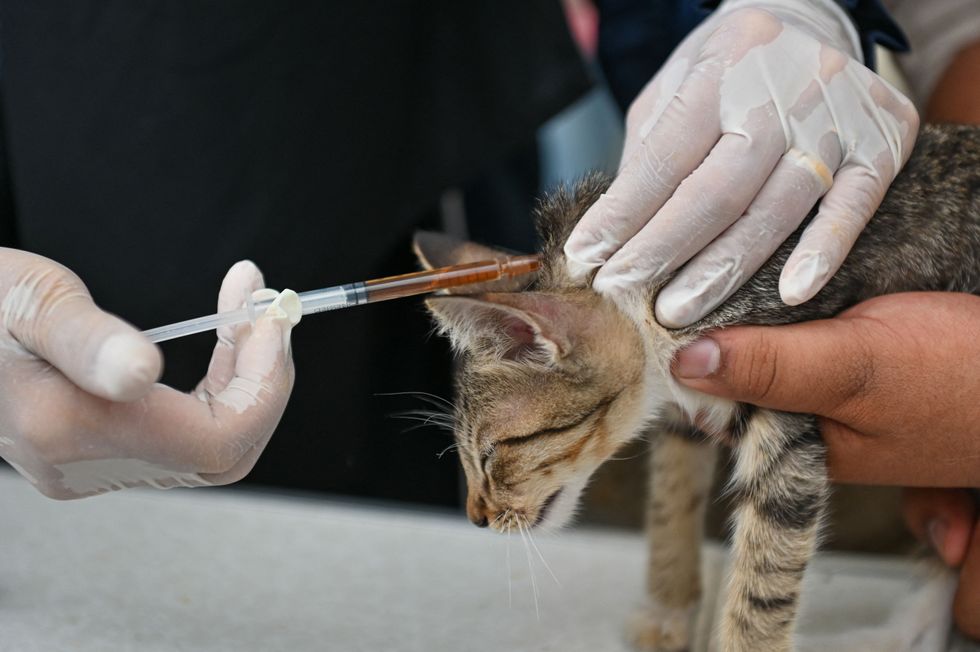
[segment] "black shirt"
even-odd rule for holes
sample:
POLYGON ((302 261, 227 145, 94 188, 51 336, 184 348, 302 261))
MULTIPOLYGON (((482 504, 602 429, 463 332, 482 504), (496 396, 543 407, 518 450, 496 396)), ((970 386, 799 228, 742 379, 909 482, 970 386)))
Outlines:
MULTIPOLYGON (((583 92, 587 83, 557 2, 516 0, 479 3, 448 1, 196 0, 8 0, 0 5, 0 88, 3 125, 5 200, 0 207, 0 244, 37 252, 68 266, 86 282, 98 304, 143 328, 213 312, 220 279, 234 261, 250 257, 264 271, 269 287, 303 290, 406 271, 414 266, 408 247, 410 235, 446 187, 463 184, 532 136, 537 126, 583 92)), ((401 435, 405 425, 387 417, 406 404, 375 393, 411 390, 448 392, 448 360, 443 343, 427 336, 430 328, 418 302, 401 301, 308 318, 293 334, 298 383, 285 418, 249 479, 263 483, 438 502, 456 501, 457 475, 455 459, 434 457, 450 440, 430 430, 401 435)), ((189 390, 205 372, 214 338, 210 333, 164 345, 167 382, 189 390)))

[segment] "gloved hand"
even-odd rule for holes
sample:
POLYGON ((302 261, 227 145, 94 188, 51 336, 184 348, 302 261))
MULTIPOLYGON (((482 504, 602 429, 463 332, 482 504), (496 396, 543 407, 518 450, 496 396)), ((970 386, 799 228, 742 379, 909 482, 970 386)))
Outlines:
POLYGON ((564 247, 570 272, 578 279, 600 266, 592 285, 597 291, 614 296, 636 285, 658 280, 688 263, 658 296, 655 316, 665 327, 683 327, 704 316, 737 290, 800 224, 816 201, 823 195, 819 210, 787 262, 778 287, 784 302, 794 306, 813 297, 838 268, 910 153, 918 128, 918 112, 904 96, 859 62, 861 47, 850 20, 832 0, 728 0, 683 42, 631 106, 626 121, 626 140, 618 178, 575 227, 564 247))
MULTIPOLYGON (((63 499, 80 497, 143 484, 159 488, 233 483, 253 467, 284 411, 294 378, 290 347, 291 328, 300 319, 300 302, 294 291, 284 291, 256 324, 221 328, 208 373, 191 395, 155 383, 163 365, 159 350, 129 324, 98 309, 79 277, 51 260, 22 251, 0 248, 0 455, 47 496, 63 499)), ((263 289, 263 276, 251 261, 242 261, 230 268, 217 299, 219 312, 240 308, 246 292, 256 292, 260 300, 277 294, 263 289)))

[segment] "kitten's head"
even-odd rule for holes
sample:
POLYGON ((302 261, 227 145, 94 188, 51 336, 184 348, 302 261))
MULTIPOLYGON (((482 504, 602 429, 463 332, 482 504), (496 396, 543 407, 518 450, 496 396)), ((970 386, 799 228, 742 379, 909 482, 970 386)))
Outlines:
MULTIPOLYGON (((634 434, 643 419, 642 383, 644 352, 637 328, 612 303, 596 294, 585 284, 573 284, 565 274, 561 247, 567 232, 599 192, 594 182, 573 196, 560 193, 542 202, 537 220, 545 242, 542 269, 536 279, 520 278, 463 290, 478 293, 435 296, 426 302, 442 333, 449 337, 460 357, 456 378, 456 439, 468 486, 467 511, 473 523, 503 531, 538 525, 558 527, 571 517, 579 496, 592 472, 634 434)), ((418 234, 415 249, 426 268, 501 257, 503 252, 433 234, 418 234)))

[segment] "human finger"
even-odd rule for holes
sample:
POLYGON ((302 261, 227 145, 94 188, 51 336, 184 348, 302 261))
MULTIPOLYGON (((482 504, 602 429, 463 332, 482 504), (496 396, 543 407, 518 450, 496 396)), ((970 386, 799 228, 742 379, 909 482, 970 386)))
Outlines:
POLYGON ((640 92, 627 111, 625 122, 625 134, 619 170, 623 168, 634 156, 655 125, 660 119, 688 74, 693 61, 692 52, 694 44, 690 34, 646 86, 640 92))
MULTIPOLYGON (((199 385, 198 390, 214 395, 223 390, 234 376, 237 347, 242 345, 251 329, 251 325, 246 323, 221 326, 216 330, 217 342, 206 375, 199 385)), ((272 299, 279 294, 271 290, 258 296, 255 294, 264 288, 264 279, 261 272, 252 261, 244 260, 236 263, 230 268, 222 282, 219 292, 217 309, 219 313, 241 309, 247 297, 256 300, 272 299)))
POLYGON ((875 359, 864 345, 859 327, 851 320, 814 321, 777 327, 755 326, 739 326, 715 331, 678 352, 672 367, 675 378, 684 385, 706 393, 769 408, 826 415, 832 414, 845 403, 861 395, 874 373, 875 359))
POLYGON ((888 184, 883 182, 877 169, 862 165, 847 165, 836 173, 833 184, 821 201, 817 214, 804 232, 785 265, 779 281, 779 290, 782 300, 789 305, 798 305, 812 298, 837 271, 884 197, 888 184))
POLYGON ((767 261, 785 239, 796 229, 829 186, 830 178, 825 164, 799 150, 793 149, 784 155, 742 217, 684 266, 674 279, 659 292, 656 302, 657 321, 669 328, 680 328, 691 324, 705 316, 726 300, 767 261))
POLYGON ((614 293, 656 280, 674 271, 731 225, 747 208, 777 164, 784 147, 781 131, 762 128, 758 134, 725 133, 698 168, 683 181, 661 209, 604 264, 591 285, 600 293, 614 293))
POLYGON ((823 431, 828 450, 828 465, 836 480, 896 484, 907 486, 976 486, 978 476, 975 461, 980 452, 976 431, 977 376, 964 361, 976 347, 977 297, 956 293, 906 293, 880 297, 863 302, 835 318, 782 326, 739 326, 714 331, 679 352, 672 366, 674 377, 683 385, 709 394, 784 411, 810 413, 825 417, 823 431), (928 400, 929 410, 913 409, 928 400))
POLYGON ((116 433, 114 444, 124 455, 141 459, 161 460, 170 468, 204 474, 225 474, 253 449, 263 447, 282 416, 292 387, 294 375, 290 346, 291 329, 300 319, 301 305, 295 292, 286 289, 257 321, 248 339, 240 348, 235 361, 234 374, 222 391, 202 399, 159 384, 137 405, 125 404, 107 405, 101 418, 105 430, 116 433))
POLYGON ((703 161, 720 136, 720 123, 716 112, 698 109, 703 106, 716 106, 718 101, 717 84, 708 82, 703 76, 689 76, 683 83, 648 133, 641 136, 641 143, 604 194, 590 207, 576 225, 564 246, 569 273, 575 278, 583 278, 592 270, 601 266, 648 222, 686 177, 703 161))
POLYGON ((928 542, 947 566, 959 569, 959 580, 953 604, 954 620, 961 631, 974 638, 980 638, 980 524, 975 493, 961 489, 909 488, 903 491, 903 513, 907 526, 921 540, 928 542))
MULTIPOLYGON (((241 447, 242 455, 231 467, 222 472, 201 474, 203 479, 212 484, 225 484, 236 482, 245 476, 254 466, 269 440, 286 405, 282 403, 282 408, 264 436, 252 441, 247 448, 241 447)), ((253 300, 260 301, 275 297, 274 304, 269 307, 271 311, 284 310, 290 322, 290 328, 300 320, 302 308, 298 298, 289 290, 278 295, 274 290, 258 289, 253 296, 253 300), (289 305, 281 307, 284 296, 289 305)), ((283 361, 286 367, 286 373, 282 378, 287 384, 280 389, 279 396, 285 396, 288 400, 288 395, 291 390, 295 374, 289 341, 291 331, 286 331, 284 335, 285 357, 283 361)), ((235 348, 237 352, 243 353, 253 334, 249 331, 243 334, 239 333, 235 348)), ((222 391, 226 391, 231 385, 230 381, 222 391)), ((223 394, 219 393, 214 400, 218 400, 223 394)))
POLYGON ((930 544, 946 565, 955 568, 960 567, 966 557, 977 516, 976 503, 969 491, 961 489, 927 488, 904 488, 902 496, 902 506, 904 519, 909 529, 919 539, 930 544))
POLYGON ((973 532, 960 573, 959 582, 953 605, 954 620, 962 632, 975 639, 980 639, 980 521, 976 521, 973 532))
POLYGON ((9 264, 6 276, 0 279, 0 291, 3 295, 0 316, 9 336, 30 352, 52 364, 75 384, 91 394, 114 401, 129 401, 145 394, 159 377, 162 370, 162 357, 157 347, 132 326, 96 306, 83 282, 67 269, 47 259, 23 252, 11 252, 3 261, 9 264))

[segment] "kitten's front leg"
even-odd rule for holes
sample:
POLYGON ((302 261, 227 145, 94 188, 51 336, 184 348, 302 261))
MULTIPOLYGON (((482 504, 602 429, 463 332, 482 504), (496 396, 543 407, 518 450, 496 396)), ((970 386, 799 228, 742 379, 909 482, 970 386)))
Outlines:
POLYGON ((825 465, 825 450, 815 417, 742 406, 741 418, 736 420, 733 435, 736 447, 736 462, 731 481, 731 488, 737 504, 734 516, 733 561, 721 632, 722 649, 727 652, 788 651, 792 649, 792 639, 804 571, 815 550, 829 491, 825 465))
POLYGON ((650 453, 651 470, 647 501, 646 524, 649 546, 647 586, 649 604, 630 624, 632 642, 637 649, 658 652, 688 650, 691 643, 691 625, 701 597, 700 557, 706 506, 710 491, 717 453, 716 448, 692 427, 673 422, 664 431, 654 434, 650 453))

